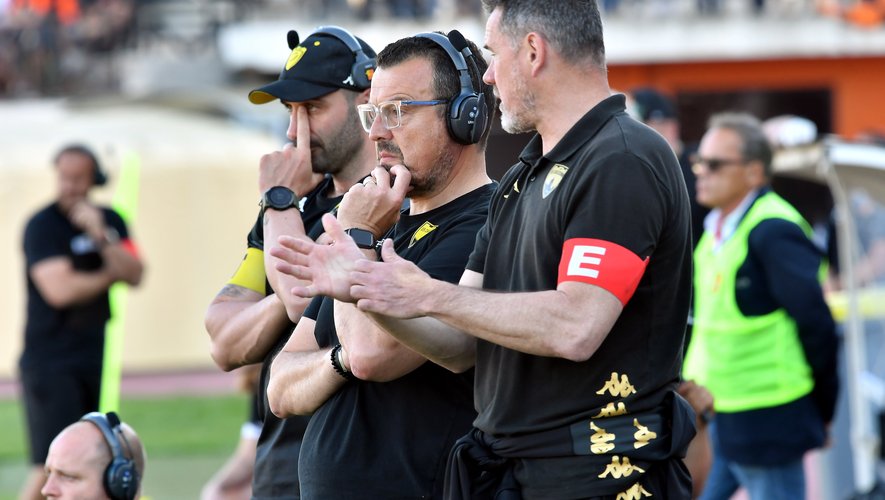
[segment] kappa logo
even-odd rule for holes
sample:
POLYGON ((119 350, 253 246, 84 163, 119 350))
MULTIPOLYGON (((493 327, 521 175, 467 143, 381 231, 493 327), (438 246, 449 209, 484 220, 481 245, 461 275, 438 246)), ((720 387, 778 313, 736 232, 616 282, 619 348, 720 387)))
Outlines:
POLYGON ((594 431, 594 433, 591 437, 591 452, 595 454, 603 454, 608 452, 615 448, 615 444, 611 442, 617 438, 614 434, 606 432, 606 430, 595 425, 591 420, 590 425, 590 429, 594 431))
POLYGON ((615 479, 619 479, 622 477, 628 477, 635 472, 641 474, 645 473, 645 470, 631 463, 628 457, 624 457, 621 459, 616 455, 612 457, 612 461, 606 467, 603 473, 598 475, 599 478, 604 479, 610 475, 615 479))
POLYGON ((296 46, 292 51, 288 59, 285 67, 287 71, 289 70, 299 62, 305 53, 307 49, 302 46, 296 46))
POLYGON ((511 187, 511 192, 504 195, 503 196, 504 199, 508 199, 510 195, 510 193, 515 192, 519 195, 518 178, 513 184, 512 189, 511 187))
POLYGON ((542 198, 547 198, 550 193, 558 187, 569 168, 567 166, 560 164, 555 164, 547 175, 544 182, 542 193, 542 198))
POLYGON ((601 412, 592 418, 604 418, 626 414, 627 412, 627 408, 623 402, 618 402, 616 407, 615 402, 610 402, 604 407, 599 411, 601 412))
POLYGON ((616 500, 637 500, 641 498, 648 497, 652 497, 653 495, 643 488, 641 484, 637 482, 636 484, 635 484, 627 490, 617 495, 616 500))
POLYGON ((634 442, 634 448, 637 449, 647 445, 652 440, 657 438, 657 433, 649 430, 647 426, 643 426, 638 420, 637 418, 634 418, 633 424, 638 430, 634 434, 634 438, 637 442, 634 442))
POLYGON ((622 373, 620 376, 620 381, 617 372, 612 372, 611 377, 596 394, 601 395, 608 391, 611 396, 619 396, 623 398, 631 394, 636 394, 636 390, 634 386, 632 386, 627 375, 622 373))
MULTIPOLYGON (((354 83, 353 75, 349 75, 346 79, 342 81, 343 85, 355 86, 355 81, 354 83)), ((374 68, 370 68, 365 71, 366 78, 371 82, 374 75, 374 68)))
POLYGON ((426 220, 415 232, 412 236, 409 245, 409 249, 413 246, 424 237, 433 231, 438 228, 438 226, 426 220))

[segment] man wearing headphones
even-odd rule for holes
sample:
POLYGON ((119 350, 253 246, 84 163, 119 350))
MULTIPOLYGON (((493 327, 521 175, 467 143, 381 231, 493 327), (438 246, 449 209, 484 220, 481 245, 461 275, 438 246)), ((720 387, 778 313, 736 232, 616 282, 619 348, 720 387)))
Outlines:
MULTIPOLYGON (((449 466, 447 498, 495 498, 494 492, 514 491, 526 498, 646 498, 689 499, 692 482, 681 459, 694 432, 694 413, 676 392, 691 288, 691 249, 688 196, 675 155, 662 137, 626 114, 624 95, 612 94, 608 84, 601 20, 594 0, 484 0, 490 12, 486 27, 486 46, 494 55, 484 78, 501 98, 502 125, 507 132, 538 132, 500 183, 459 286, 437 279, 398 256, 387 243, 382 250, 383 262, 359 261, 343 286, 358 308, 416 352, 454 371, 476 369, 475 398, 478 414, 474 427, 454 448, 449 466)), ((306 289, 325 288, 323 272, 306 289)))
POLYGON ((140 497, 146 462, 146 454, 140 439, 130 426, 121 422, 114 412, 106 414, 91 412, 64 429, 51 443, 45 466, 45 481, 40 492, 45 498, 61 500, 101 499, 116 500, 134 500, 140 497))
POLYGON ((110 208, 97 206, 87 198, 93 187, 103 185, 107 180, 94 153, 82 145, 70 145, 61 149, 55 158, 57 189, 56 200, 33 215, 26 225, 24 237, 28 299, 24 347, 19 363, 21 381, 28 426, 32 469, 20 495, 22 499, 41 498, 39 491, 43 478, 43 464, 52 438, 84 413, 98 409, 102 366, 105 324, 110 317, 108 290, 116 281, 138 286, 143 272, 143 265, 123 219, 110 208))
POLYGON ((258 218, 247 238, 247 251, 236 272, 211 303, 206 314, 205 325, 211 339, 212 357, 221 369, 228 371, 248 364, 262 363, 258 389, 258 412, 262 425, 258 440, 252 483, 252 500, 293 500, 299 498, 298 473, 298 454, 308 417, 280 419, 268 410, 265 396, 271 362, 288 339, 307 302, 277 291, 291 289, 293 282, 279 282, 276 273, 266 272, 264 242, 277 242, 277 231, 317 238, 322 232, 320 217, 338 206, 344 192, 367 176, 375 164, 373 145, 360 128, 356 107, 367 102, 370 82, 375 66, 375 52, 369 45, 341 27, 327 26, 319 28, 302 41, 294 30, 287 37, 291 52, 278 79, 251 92, 248 99, 256 105, 280 100, 289 115, 288 139, 292 142, 279 151, 262 156, 259 167, 259 192, 263 194, 258 218))
MULTIPOLYGON (((299 414, 312 414, 302 445, 299 469, 304 497, 321 499, 442 498, 445 458, 454 441, 469 428, 475 414, 472 401, 472 373, 453 374, 399 343, 369 317, 331 292, 328 297, 315 297, 272 367, 268 396, 272 411, 282 417, 299 414)), ((437 279, 457 282, 486 213, 495 185, 487 176, 484 155, 494 100, 491 89, 479 80, 486 66, 477 47, 455 32, 448 37, 438 33, 423 33, 388 45, 380 54, 368 104, 358 106, 362 125, 375 143, 380 165, 362 185, 354 186, 343 199, 336 217, 324 215, 325 241, 316 244, 301 238, 284 237, 290 244, 294 242, 340 253, 340 273, 361 259, 377 259, 376 242, 380 239, 391 242, 403 256, 437 279), (408 194, 411 208, 400 212, 400 204, 408 194)), ((275 246, 270 255, 279 256, 286 250, 275 246)), ((277 270, 288 270, 287 264, 280 262, 277 270)))

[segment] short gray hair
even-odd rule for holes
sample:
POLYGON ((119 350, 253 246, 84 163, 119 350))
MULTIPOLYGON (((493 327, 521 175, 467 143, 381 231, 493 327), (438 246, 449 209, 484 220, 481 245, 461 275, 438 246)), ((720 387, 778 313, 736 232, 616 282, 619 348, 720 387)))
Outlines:
POLYGON ((488 12, 500 7, 501 11, 501 31, 514 42, 532 31, 541 34, 562 57, 573 64, 583 63, 589 60, 601 69, 605 69, 605 53, 602 23, 596 0, 482 0, 488 12))
POLYGON ((712 115, 708 123, 708 130, 714 128, 727 129, 733 131, 741 138, 742 144, 741 153, 745 161, 760 161, 764 168, 765 176, 770 179, 772 175, 772 160, 773 154, 772 147, 762 127, 761 121, 751 114, 742 112, 725 112, 712 115))

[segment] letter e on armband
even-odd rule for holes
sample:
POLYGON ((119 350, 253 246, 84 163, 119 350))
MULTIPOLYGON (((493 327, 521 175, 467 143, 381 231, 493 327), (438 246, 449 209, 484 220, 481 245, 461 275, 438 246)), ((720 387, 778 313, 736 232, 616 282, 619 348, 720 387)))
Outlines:
POLYGON ((635 291, 647 266, 649 258, 642 259, 630 250, 615 243, 597 239, 585 238, 574 238, 565 241, 559 268, 558 283, 574 281, 596 285, 608 291, 617 297, 623 305, 627 304, 635 291))

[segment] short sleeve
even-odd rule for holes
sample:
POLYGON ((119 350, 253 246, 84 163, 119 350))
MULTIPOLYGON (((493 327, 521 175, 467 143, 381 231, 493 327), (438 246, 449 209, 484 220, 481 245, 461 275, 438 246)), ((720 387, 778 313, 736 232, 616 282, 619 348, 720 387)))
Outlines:
POLYGON ((63 238, 59 238, 56 233, 57 228, 53 227, 50 220, 41 214, 30 220, 26 227, 23 242, 23 246, 26 263, 28 268, 41 261, 48 258, 69 255, 65 246, 66 242, 63 238))
POLYGON ((427 254, 418 260, 417 265, 425 272, 435 279, 446 281, 452 283, 457 283, 463 274, 475 242, 478 238, 477 232, 485 219, 482 214, 477 213, 453 223, 451 228, 444 233, 427 254))
POLYGON ((484 270, 489 238, 489 224, 487 220, 476 234, 474 240, 473 250, 468 259, 466 269, 476 272, 480 274, 484 274, 484 270))
POLYGON ((651 167, 632 154, 621 153, 612 155, 590 174, 588 179, 571 192, 567 202, 562 253, 559 268, 558 282, 575 281, 592 284, 608 290, 626 304, 638 285, 660 239, 668 212, 666 199, 669 195, 656 177, 651 167))
POLYGON ((256 221, 247 236, 247 247, 263 251, 264 241, 262 213, 259 211, 256 221))

